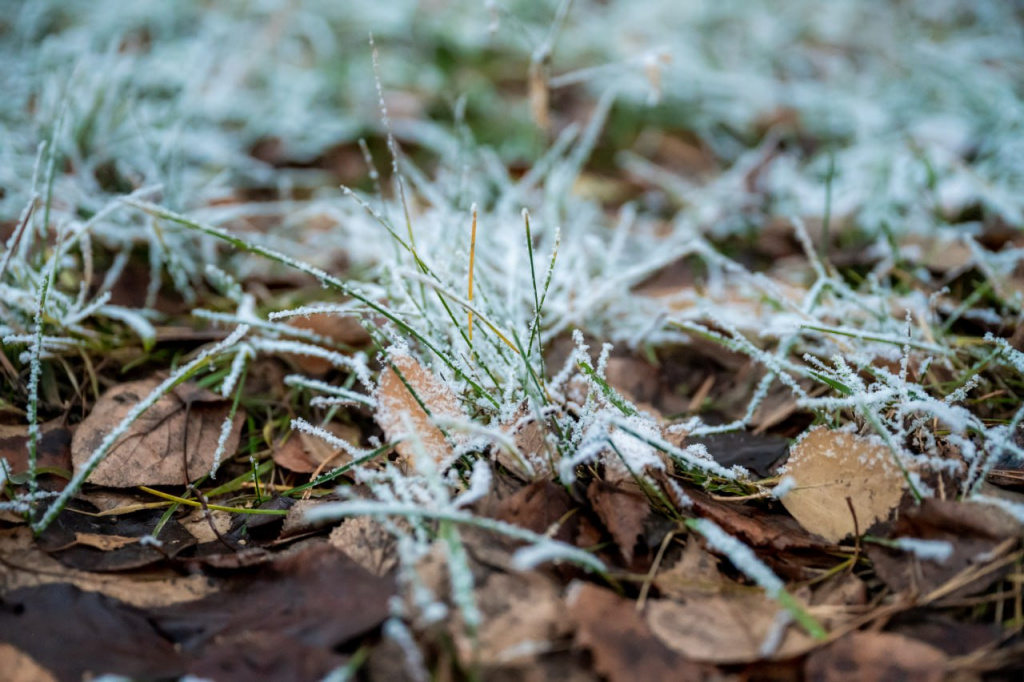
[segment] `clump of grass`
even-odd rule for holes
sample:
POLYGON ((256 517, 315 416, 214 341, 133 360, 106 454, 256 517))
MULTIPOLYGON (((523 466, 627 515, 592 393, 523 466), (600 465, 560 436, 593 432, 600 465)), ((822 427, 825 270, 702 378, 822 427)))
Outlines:
MULTIPOLYGON (((408 623, 441 619, 448 607, 423 587, 414 566, 437 546, 450 566, 451 598, 472 638, 481 622, 461 528, 476 526, 523 541, 517 566, 569 560, 599 574, 606 569, 592 554, 471 512, 507 454, 527 476, 566 484, 597 474, 635 482, 659 511, 703 535, 815 636, 822 630, 747 549, 709 522, 688 518, 686 492, 673 476, 728 491, 752 489, 747 471, 718 465, 701 446, 674 446, 666 429, 701 435, 748 428, 777 381, 818 421, 874 432, 886 442, 918 500, 934 493, 917 470, 937 471, 957 482, 956 495, 1001 505, 1024 519, 1020 506, 980 494, 985 475, 1001 462, 1020 462, 1024 355, 1001 336, 1024 302, 1010 282, 1024 256, 1011 237, 1000 251, 987 232, 1024 226, 1021 92, 1013 77, 1024 61, 1013 9, 998 3, 962 3, 946 18, 913 1, 881 12, 843 4, 769 3, 738 16, 722 2, 687 7, 654 0, 574 13, 566 1, 541 18, 512 5, 487 12, 453 3, 434 16, 379 17, 372 5, 356 8, 188 3, 142 7, 124 20, 105 3, 76 7, 54 2, 30 3, 4 25, 18 38, 3 44, 12 94, 0 106, 12 132, 0 168, 0 216, 15 222, 0 263, 0 330, 11 377, 4 408, 22 405, 30 427, 28 487, 0 504, 28 514, 36 531, 52 522, 131 421, 179 382, 198 377, 240 406, 248 368, 262 356, 315 355, 348 377, 343 387, 295 373, 285 383, 311 407, 307 414, 270 417, 345 450, 352 460, 284 493, 319 493, 351 476, 369 493, 318 508, 320 517, 374 516, 398 537, 401 580, 417 611, 398 609, 386 630, 416 658, 408 623), (169 291, 186 303, 193 319, 231 329, 224 340, 181 360, 167 380, 126 418, 57 496, 37 489, 34 473, 39 420, 60 406, 44 396, 55 375, 100 393, 91 359, 114 347, 156 345, 160 295, 169 291), (765 368, 743 413, 732 423, 664 423, 617 391, 606 378, 611 345, 656 353, 698 337, 748 356, 765 368), (456 396, 463 414, 432 419, 453 447, 439 463, 408 424, 413 462, 386 462, 396 441, 354 447, 324 429, 338 409, 376 409, 377 370, 399 355, 412 357, 456 396), (506 106, 498 87, 473 85, 450 125, 395 115, 375 69, 431 110, 438 102, 413 84, 436 78, 462 93, 464 73, 422 57, 441 37, 453 54, 527 65, 535 108, 506 106), (634 201, 610 208, 586 194, 610 121, 663 139, 666 117, 700 140, 725 170, 703 179, 665 169, 643 156, 641 141, 616 150, 634 201), (561 93, 590 103, 590 118, 559 127, 543 153, 532 122, 496 149, 480 144, 481 125, 500 130, 499 110, 553 124, 548 107, 561 93), (726 240, 770 226, 788 224, 803 258, 759 272, 725 253, 726 240), (358 141, 375 194, 336 188, 336 177, 303 166, 326 149, 358 141), (361 318, 372 339, 371 353, 353 351, 286 321, 311 314, 361 318), (321 300, 285 306, 244 282, 291 269, 322 287, 321 300), (702 268, 697 284, 659 298, 637 289, 650 276, 684 259, 702 268), (140 306, 111 303, 140 256, 149 279, 140 306), (528 420, 545 434, 540 452, 522 452, 509 433, 528 420), (966 261, 944 272, 930 263, 928 249, 962 246, 966 261), (867 257, 850 267, 836 259, 843 238, 869 244, 867 257), (549 368, 545 351, 568 336, 573 347, 562 368, 549 368), (370 148, 389 150, 392 184, 383 188, 370 148), (369 69, 361 36, 371 25, 384 50, 369 69), (261 161, 253 148, 275 140, 283 156, 261 161), (314 219, 331 227, 312 239, 301 233, 314 219), (278 224, 263 232, 240 229, 269 216, 278 224), (644 44, 592 41, 622 32, 644 44), (506 167, 512 158, 533 162, 521 176, 506 167), (261 35, 267 48, 252 60, 251 35, 261 35), (592 353, 581 332, 606 343, 592 353), (345 40, 348 22, 359 29, 359 41, 345 40)), ((248 452, 258 502, 266 465, 248 452)), ((429 415, 431 397, 402 382, 429 415)))

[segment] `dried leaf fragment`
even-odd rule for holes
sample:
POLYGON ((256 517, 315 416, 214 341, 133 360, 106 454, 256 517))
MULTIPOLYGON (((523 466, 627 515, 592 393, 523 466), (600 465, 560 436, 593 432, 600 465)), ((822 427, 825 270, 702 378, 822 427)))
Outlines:
POLYGON ((846 432, 817 427, 808 432, 793 448, 785 472, 796 480, 798 486, 782 498, 782 504, 807 530, 834 542, 854 533, 857 525, 862 533, 876 522, 887 519, 899 504, 904 492, 904 480, 887 447, 881 442, 846 432), (846 499, 851 501, 857 521, 856 526, 846 499))
POLYGON ((12 645, 5 643, 0 643, 0 667, 4 672, 5 679, 9 682, 56 682, 56 678, 30 656, 12 645))
POLYGON ((377 407, 375 418, 389 440, 402 439, 395 448, 406 462, 414 462, 416 450, 419 444, 434 461, 441 462, 450 454, 452 447, 446 434, 433 422, 432 418, 459 418, 464 416, 458 398, 449 386, 408 354, 394 353, 389 357, 390 365, 381 372, 377 393, 377 407))

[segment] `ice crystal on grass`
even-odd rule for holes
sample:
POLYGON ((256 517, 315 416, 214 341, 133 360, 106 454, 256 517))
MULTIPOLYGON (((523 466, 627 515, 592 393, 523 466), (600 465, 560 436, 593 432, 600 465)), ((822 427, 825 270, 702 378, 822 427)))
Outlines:
POLYGON ((912 554, 920 559, 940 563, 944 563, 951 557, 954 550, 953 546, 950 542, 935 540, 925 540, 916 538, 902 537, 895 540, 895 546, 912 554))

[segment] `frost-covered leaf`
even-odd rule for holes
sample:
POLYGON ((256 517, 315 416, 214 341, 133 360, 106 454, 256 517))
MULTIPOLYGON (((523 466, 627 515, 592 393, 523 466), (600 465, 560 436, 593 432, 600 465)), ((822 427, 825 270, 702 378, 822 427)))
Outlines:
POLYGON ((415 463, 417 448, 422 447, 424 453, 437 463, 445 459, 452 453, 452 440, 432 421, 432 417, 457 418, 465 417, 457 397, 449 386, 411 356, 403 353, 392 353, 389 357, 389 366, 382 371, 376 396, 377 404, 375 418, 389 440, 401 440, 396 447, 399 454, 409 463, 415 463))
POLYGON ((782 498, 782 504, 806 529, 836 543, 855 531, 855 523, 846 499, 851 501, 861 534, 876 522, 887 519, 900 503, 904 492, 904 479, 888 447, 879 441, 847 432, 818 427, 810 431, 793 447, 785 472, 796 481, 796 486, 782 498))
MULTIPOLYGON (((142 485, 182 485, 209 473, 213 465, 223 422, 231 411, 231 401, 193 384, 183 384, 167 393, 122 433, 106 457, 90 475, 88 482, 116 487, 130 487, 142 485), (187 477, 184 468, 187 453, 188 466, 187 477)), ((81 468, 108 434, 115 429, 132 409, 162 382, 158 377, 117 385, 101 396, 88 416, 76 430, 72 442, 72 459, 76 470, 81 468)), ((237 449, 245 416, 244 410, 239 409, 235 414, 224 450, 231 455, 237 449)))

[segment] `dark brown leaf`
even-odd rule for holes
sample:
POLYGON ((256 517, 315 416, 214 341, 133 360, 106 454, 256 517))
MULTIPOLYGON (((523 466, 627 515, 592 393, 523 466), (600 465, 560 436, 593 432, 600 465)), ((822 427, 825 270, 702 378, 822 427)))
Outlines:
POLYGON ((292 638, 312 647, 333 648, 378 626, 388 616, 388 601, 394 592, 393 580, 373 576, 342 553, 323 542, 274 561, 253 576, 248 576, 237 589, 218 593, 197 601, 155 610, 154 617, 160 628, 187 651, 200 650, 219 640, 262 633, 271 633, 292 638))
POLYGON ((272 680, 276 682, 315 682, 323 679, 331 671, 345 664, 349 659, 329 649, 311 646, 290 637, 267 631, 253 633, 243 633, 237 636, 218 640, 203 651, 202 655, 188 662, 189 673, 202 679, 216 680, 216 682, 250 682, 254 680, 272 680))
POLYGON ((788 446, 788 439, 775 436, 737 432, 729 433, 715 434, 699 438, 687 438, 687 444, 703 444, 715 461, 727 467, 738 465, 743 467, 763 478, 770 476, 775 465, 786 453, 788 446))
MULTIPOLYGON (((927 559, 921 559, 911 553, 871 544, 866 549, 878 575, 894 592, 910 591, 923 596, 941 587, 970 567, 980 566, 993 561, 992 551, 1008 539, 1021 537, 1021 526, 998 508, 983 504, 930 498, 910 509, 896 522, 892 534, 897 537, 949 542, 953 549, 951 556, 943 562, 927 559)), ((1000 570, 986 572, 975 579, 968 580, 943 596, 946 600, 979 594, 1002 577, 1011 567, 1007 566, 1000 570)))
MULTIPOLYGON (((551 526, 562 520, 573 507, 572 501, 564 488, 549 480, 541 480, 529 484, 501 502, 494 517, 538 533, 546 533, 551 526)), ((571 543, 573 523, 571 519, 560 526, 554 538, 571 543)))
POLYGON ((587 488, 587 495, 603 525, 612 536, 626 565, 630 566, 633 562, 635 551, 639 544, 644 552, 649 549, 644 540, 645 534, 644 524, 651 515, 651 507, 646 497, 634 490, 628 490, 596 480, 587 488))
POLYGON ((571 590, 568 600, 568 616, 576 630, 575 645, 588 650, 593 658, 595 671, 610 682, 633 682, 637 680, 703 680, 707 675, 706 668, 687 660, 664 645, 653 635, 646 624, 637 613, 633 602, 594 585, 577 583, 571 590))
POLYGON ((823 549, 829 545, 802 528, 796 520, 783 514, 772 513, 757 507, 741 503, 720 501, 699 490, 687 488, 687 493, 693 501, 693 508, 700 516, 711 519, 729 533, 742 539, 745 543, 757 547, 773 548, 778 551, 800 549, 823 549))
POLYGON ((0 605, 0 640, 11 644, 26 653, 60 680, 77 682, 86 677, 109 673, 124 675, 134 678, 176 678, 185 672, 182 660, 172 644, 160 635, 142 611, 99 593, 85 592, 69 584, 51 584, 16 590, 4 596, 0 605))
POLYGON ((97 517, 65 509, 39 537, 39 546, 66 566, 96 572, 105 572, 129 570, 160 562, 169 557, 173 557, 188 547, 195 545, 198 540, 173 518, 165 523, 158 537, 162 544, 160 548, 138 542, 143 536, 150 535, 163 516, 163 510, 152 510, 117 516, 97 517))
MULTIPOLYGON (((70 473, 72 468, 71 456, 72 431, 55 421, 40 425, 40 436, 37 446, 37 469, 45 469, 56 470, 70 473)), ((29 467, 28 434, 28 427, 20 425, 0 425, 0 458, 6 459, 10 468, 9 475, 16 476, 26 473, 29 467)))

